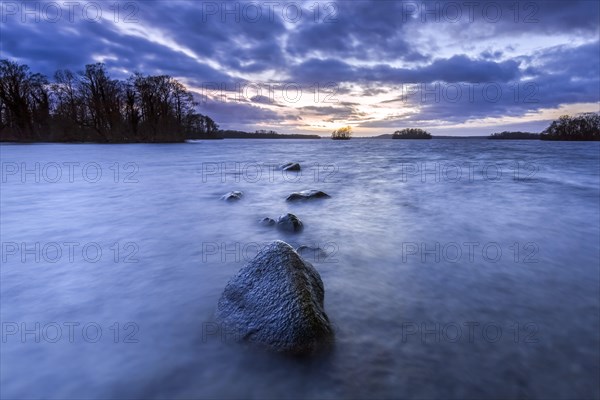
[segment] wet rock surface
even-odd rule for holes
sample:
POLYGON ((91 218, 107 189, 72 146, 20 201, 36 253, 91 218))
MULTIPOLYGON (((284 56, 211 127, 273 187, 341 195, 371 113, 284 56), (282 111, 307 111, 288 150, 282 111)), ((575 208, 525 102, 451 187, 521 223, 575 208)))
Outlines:
POLYGON ((221 197, 221 200, 228 201, 238 201, 242 199, 243 197, 243 192, 239 191, 232 191, 227 193, 221 197))
POLYGON ((296 215, 289 213, 280 216, 277 221, 277 228, 282 231, 294 233, 292 232, 299 232, 303 230, 304 226, 302 222, 296 215))
POLYGON ((331 196, 324 192, 319 190, 303 190, 305 191, 295 192, 289 195, 286 199, 287 202, 294 201, 302 201, 315 199, 326 198, 330 198, 331 196))
POLYGON ((324 309, 324 287, 318 271, 300 256, 291 246, 282 241, 275 241, 264 248, 231 279, 225 288, 218 304, 216 315, 218 320, 228 332, 234 332, 236 340, 263 346, 275 351, 296 354, 307 354, 333 342, 333 330, 324 309))
POLYGON ((259 224, 263 226, 272 226, 276 224, 276 222, 274 219, 267 217, 265 217, 259 221, 259 224))

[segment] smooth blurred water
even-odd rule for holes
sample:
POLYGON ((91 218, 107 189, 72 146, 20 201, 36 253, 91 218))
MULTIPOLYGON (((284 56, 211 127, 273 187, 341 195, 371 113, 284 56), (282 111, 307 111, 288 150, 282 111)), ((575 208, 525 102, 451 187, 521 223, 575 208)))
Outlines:
POLYGON ((411 141, 407 140, 229 140, 167 145, 2 145, 0 312, 2 326, 0 391, 3 398, 492 398, 599 398, 599 352, 600 144, 522 141, 452 140, 411 141), (330 353, 300 360, 243 347, 214 333, 213 312, 226 281, 264 244, 275 239, 321 247, 327 256, 305 253, 325 281, 325 308, 336 329, 336 344, 330 353), (306 225, 301 235, 287 235, 257 223, 264 216, 275 218, 286 211, 296 213, 306 225), (333 198, 302 204, 285 203, 288 193, 309 188, 324 190, 333 198), (302 163, 302 173, 284 175, 274 167, 290 160, 302 163), (218 198, 230 190, 242 190, 246 195, 239 203, 226 203, 218 198))

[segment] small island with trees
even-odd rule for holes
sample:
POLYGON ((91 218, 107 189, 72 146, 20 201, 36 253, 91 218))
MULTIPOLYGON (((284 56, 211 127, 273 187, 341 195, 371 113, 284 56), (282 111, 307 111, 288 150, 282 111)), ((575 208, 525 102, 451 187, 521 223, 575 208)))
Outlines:
POLYGON ((497 140, 540 140, 540 134, 527 132, 515 131, 502 131, 504 132, 495 133, 489 136, 488 139, 497 140))
POLYGON ((352 133, 352 127, 350 126, 347 126, 340 128, 333 131, 331 137, 334 140, 347 140, 351 139, 352 133))
POLYGON ((432 135, 426 131, 422 129, 416 128, 408 128, 404 129, 395 131, 393 135, 392 134, 392 139, 431 139, 432 135))

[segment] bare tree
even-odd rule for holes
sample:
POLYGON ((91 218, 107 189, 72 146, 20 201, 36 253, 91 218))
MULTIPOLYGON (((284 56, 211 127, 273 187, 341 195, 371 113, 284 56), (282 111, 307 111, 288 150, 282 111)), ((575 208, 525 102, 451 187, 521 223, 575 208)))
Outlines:
POLYGON ((352 134, 352 127, 350 126, 347 126, 337 129, 332 132, 332 139, 335 140, 348 140, 351 138, 352 134))
POLYGON ((10 137, 15 136, 25 141, 39 139, 39 132, 48 128, 50 109, 50 102, 47 79, 43 75, 30 73, 29 67, 6 60, 0 60, 0 111, 2 134, 10 137))
POLYGON ((148 76, 136 73, 126 81, 112 80, 103 64, 86 65, 85 70, 77 74, 67 70, 58 70, 54 76, 54 82, 50 85, 43 75, 31 73, 28 67, 8 60, 0 60, 0 131, 2 140, 32 141, 36 140, 114 142, 174 142, 204 135, 213 135, 218 129, 218 125, 210 118, 196 112, 197 103, 184 85, 168 75, 148 76))

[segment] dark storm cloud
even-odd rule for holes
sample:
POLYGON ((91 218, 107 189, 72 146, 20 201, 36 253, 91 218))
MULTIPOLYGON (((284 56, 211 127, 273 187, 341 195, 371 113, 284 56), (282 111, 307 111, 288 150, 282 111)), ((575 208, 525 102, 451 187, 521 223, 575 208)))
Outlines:
POLYGON ((600 75, 600 41, 594 42, 575 47, 561 46, 554 47, 537 52, 529 61, 540 64, 539 68, 535 69, 540 75, 549 74, 568 74, 575 79, 586 79, 597 80, 600 75))
POLYGON ((529 81, 535 83, 539 88, 540 107, 556 107, 560 105, 575 103, 596 103, 600 101, 600 42, 596 41, 578 46, 558 46, 542 50, 533 55, 531 61, 535 65, 532 69, 529 81))
POLYGON ((415 1, 408 0, 400 2, 405 12, 408 7, 417 11, 410 14, 414 17, 409 21, 413 24, 428 24, 437 28, 441 28, 440 34, 450 35, 458 40, 475 35, 479 38, 508 37, 520 36, 525 33, 544 34, 548 35, 559 34, 584 35, 590 36, 597 35, 599 27, 598 18, 600 11, 600 3, 594 0, 553 0, 512 2, 514 1, 485 1, 463 2, 453 0, 415 1))
POLYGON ((541 64, 532 79, 519 82, 494 82, 447 84, 443 83, 429 84, 422 83, 403 87, 405 91, 394 99, 380 102, 384 106, 395 105, 399 108, 408 107, 418 107, 419 113, 406 115, 381 121, 366 122, 362 126, 379 127, 390 127, 408 123, 426 125, 436 121, 443 121, 447 123, 458 123, 491 117, 520 117, 538 110, 576 103, 596 103, 600 101, 600 55, 598 51, 600 43, 596 42, 572 48, 561 46, 542 51, 535 55, 535 60, 541 64))
POLYGON ((446 59, 437 59, 427 66, 410 69, 406 68, 395 68, 385 64, 379 64, 373 67, 354 67, 345 62, 333 59, 322 60, 318 59, 310 59, 292 68, 291 73, 294 80, 302 82, 319 81, 356 82, 355 81, 388 83, 395 84, 421 82, 425 83, 438 81, 451 82, 504 82, 516 79, 519 75, 519 65, 516 61, 508 60, 499 63, 485 60, 474 60, 465 55, 459 55, 446 59))
POLYGON ((304 57, 316 54, 346 58, 393 60, 424 61, 429 58, 411 45, 409 37, 404 30, 405 23, 402 17, 403 2, 399 1, 340 1, 333 3, 325 3, 321 14, 325 14, 331 18, 324 17, 316 23, 307 23, 303 24, 293 31, 289 37, 286 49, 291 55, 304 57))
POLYGON ((79 21, 72 24, 66 23, 60 24, 43 21, 35 23, 24 23, 13 21, 2 25, 2 57, 12 57, 30 65, 35 70, 50 76, 58 69, 66 69, 80 70, 87 64, 94 62, 94 56, 108 57, 107 66, 116 70, 126 69, 132 72, 137 71, 150 74, 168 74, 180 77, 189 77, 191 82, 217 81, 228 82, 229 76, 180 52, 163 45, 153 42, 149 39, 119 32, 115 25, 104 22, 79 21))
POLYGON ((280 13, 271 12, 259 2, 218 2, 210 1, 188 2, 165 2, 138 2, 140 9, 140 17, 143 23, 158 27, 178 44, 191 50, 200 57, 210 58, 231 70, 246 72, 257 72, 280 67, 286 62, 279 40, 286 30, 280 13))
POLYGON ((277 123, 285 121, 293 121, 301 118, 293 113, 281 114, 265 108, 255 106, 246 102, 234 101, 220 101, 211 100, 207 101, 199 101, 199 111, 204 114, 209 115, 220 124, 223 120, 241 127, 244 125, 249 125, 261 123, 277 123))
POLYGON ((515 21, 515 14, 511 7, 510 2, 507 2, 503 9, 506 9, 506 14, 511 18, 501 18, 501 23, 495 24, 495 32, 512 33, 523 31, 533 31, 542 32, 550 34, 555 33, 597 33, 599 28, 598 16, 600 11, 600 3, 596 1, 592 0, 553 1, 544 1, 524 2, 520 3, 519 10, 515 21))
MULTIPOLYGON (((479 37, 514 36, 529 32, 551 34, 561 33, 598 34, 599 2, 586 0, 574 1, 542 1, 512 2, 504 1, 458 2, 453 0, 417 1, 337 1, 335 7, 328 10, 334 17, 327 23, 302 23, 289 36, 286 49, 291 55, 306 57, 317 56, 321 58, 334 57, 340 59, 350 58, 387 61, 396 60, 423 62, 433 57, 415 41, 421 31, 430 27, 435 30, 439 29, 439 35, 449 35, 459 40, 464 38, 466 43, 472 39, 471 34, 479 37)), ((497 50, 489 53, 491 57, 500 57, 497 50)))
POLYGON ((324 117, 330 117, 323 120, 327 122, 344 121, 352 122, 353 121, 361 121, 368 117, 366 113, 358 111, 354 104, 342 103, 338 106, 309 106, 301 107, 302 114, 324 117))

